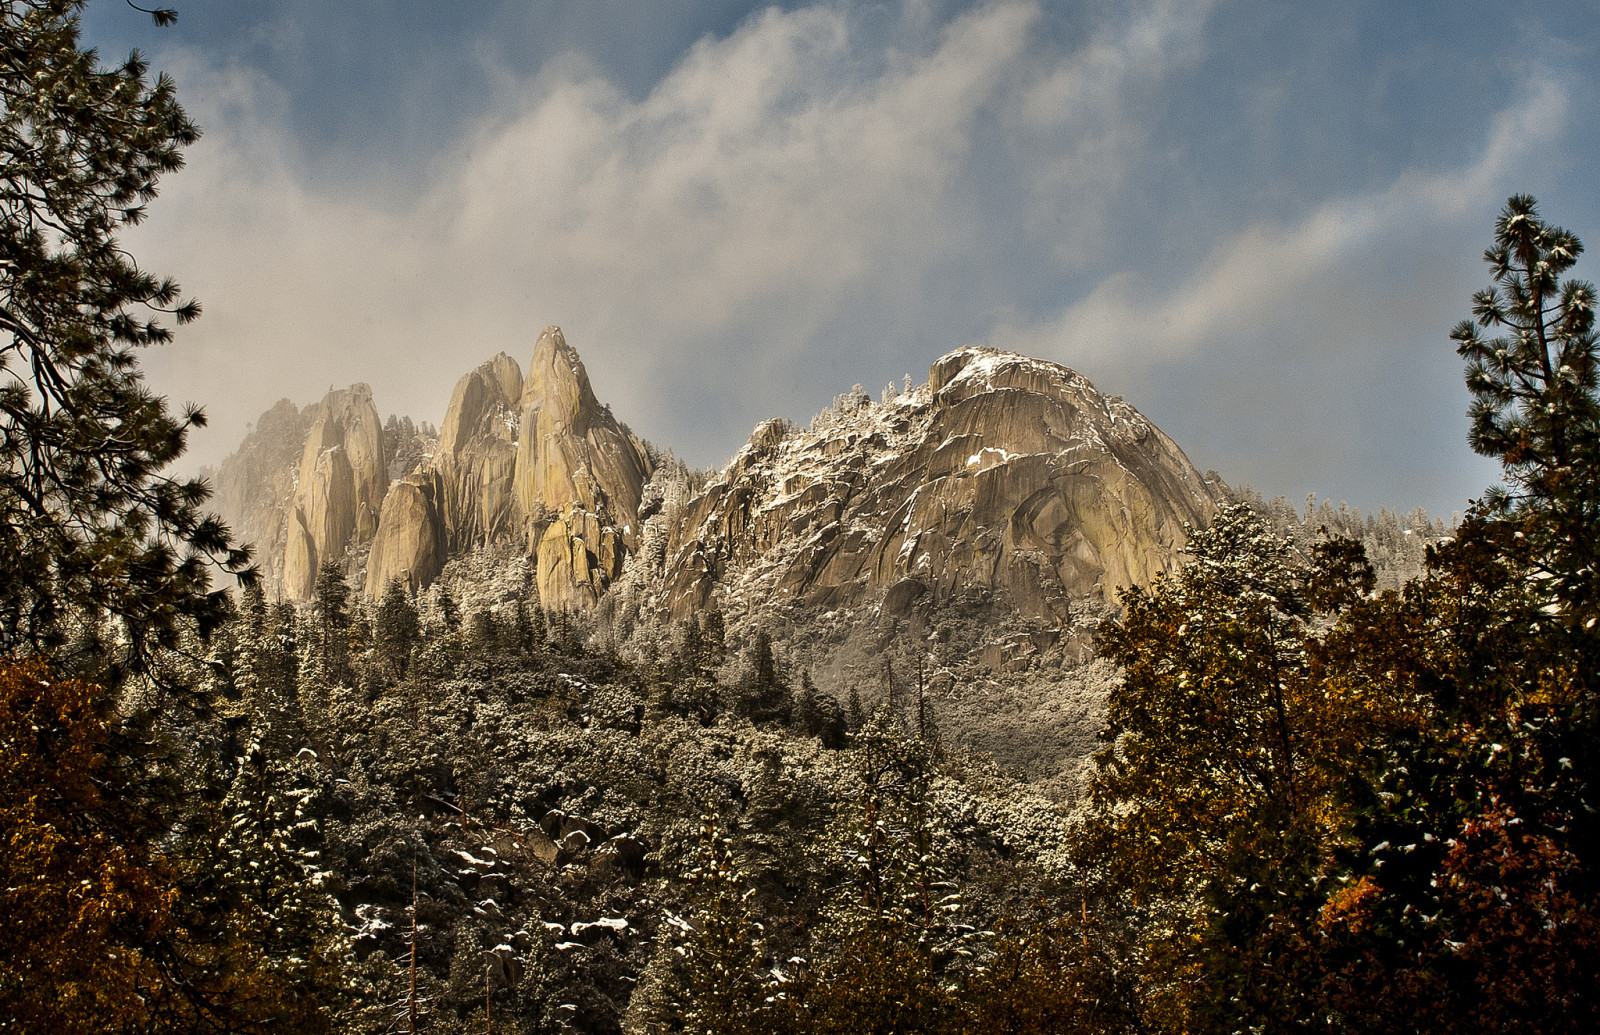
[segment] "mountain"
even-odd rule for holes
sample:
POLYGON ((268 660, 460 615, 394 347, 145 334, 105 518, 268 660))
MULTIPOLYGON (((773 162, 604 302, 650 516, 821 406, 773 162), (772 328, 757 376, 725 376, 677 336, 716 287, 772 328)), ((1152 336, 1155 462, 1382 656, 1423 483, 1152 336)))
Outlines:
POLYGON ((579 356, 555 326, 539 335, 526 374, 503 352, 464 376, 457 385, 431 454, 390 483, 385 439, 367 385, 336 392, 302 414, 280 402, 217 474, 219 511, 238 530, 253 537, 274 586, 288 599, 308 599, 319 563, 335 559, 374 597, 395 577, 425 589, 451 558, 488 546, 526 556, 545 608, 591 610, 617 588, 648 614, 675 621, 710 607, 747 610, 783 604, 829 611, 873 606, 895 616, 969 597, 1060 628, 1076 607, 1109 603, 1119 587, 1147 581, 1179 563, 1187 526, 1205 524, 1215 507, 1212 488, 1171 440, 1126 402, 1102 395, 1082 376, 1057 364, 980 347, 959 348, 934 362, 927 383, 874 400, 858 390, 842 395, 805 430, 783 420, 765 421, 726 467, 703 484, 650 450, 598 401, 579 356), (298 450, 280 440, 299 434, 298 450))
POLYGON ((889 612, 906 612, 927 594, 933 603, 972 590, 994 595, 1023 613, 1064 622, 1076 600, 1112 601, 1117 587, 1146 582, 1178 562, 1188 525, 1203 525, 1215 509, 1210 490, 1177 446, 1129 404, 1102 396, 1085 378, 1059 365, 984 348, 956 349, 932 365, 929 383, 875 403, 862 393, 844 396, 805 431, 767 421, 672 529, 665 569, 670 614, 679 619, 727 594, 742 599, 797 599, 827 609, 858 606, 879 598, 889 612))

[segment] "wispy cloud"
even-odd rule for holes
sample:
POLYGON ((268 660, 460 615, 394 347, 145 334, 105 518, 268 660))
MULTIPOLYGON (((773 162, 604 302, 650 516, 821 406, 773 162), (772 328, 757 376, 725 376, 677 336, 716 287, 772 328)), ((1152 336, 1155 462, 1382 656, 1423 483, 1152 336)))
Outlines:
MULTIPOLYGON (((436 419, 454 377, 500 348, 520 356, 547 321, 565 324, 604 393, 626 417, 706 458, 705 447, 730 448, 736 438, 680 412, 690 389, 737 427, 792 407, 797 367, 813 401, 843 386, 816 370, 819 354, 859 378, 886 361, 872 352, 921 337, 919 365, 961 340, 942 327, 992 305, 973 277, 968 296, 927 299, 927 280, 994 251, 1048 206, 1060 208, 1066 179, 1086 198, 1094 176, 1110 191, 1128 154, 1119 97, 1160 75, 1168 48, 1194 47, 1203 5, 1172 4, 1094 33, 1078 50, 1040 43, 1038 3, 1006 2, 984 5, 932 31, 905 27, 891 46, 845 6, 763 11, 726 38, 701 40, 650 93, 634 101, 580 60, 557 61, 521 89, 519 102, 464 132, 421 193, 387 191, 382 169, 358 183, 316 183, 281 124, 275 86, 248 68, 209 68, 176 54, 178 77, 208 132, 136 244, 151 265, 174 271, 207 306, 207 317, 149 365, 164 389, 207 402, 221 430, 199 450, 206 460, 224 451, 243 421, 284 393, 303 401, 354 378, 373 380, 382 406, 436 419), (984 164, 1011 168, 1017 211, 1008 227, 993 227, 982 210, 984 164)), ((1049 249, 1093 246, 1083 225, 1050 241, 1049 249)))
MULTIPOLYGON (((1369 502, 1403 502, 1425 464, 1444 472, 1426 499, 1459 499, 1480 476, 1461 459, 1459 379, 1439 339, 1479 277, 1471 268, 1495 208, 1570 138, 1574 112, 1594 95, 1570 69, 1488 74, 1460 110, 1378 108, 1407 101, 1418 80, 1352 88, 1343 59, 1405 69, 1402 57, 1356 50, 1320 62, 1329 80, 1308 81, 1298 58, 1240 46, 1234 33, 1284 9, 1248 0, 1069 7, 1038 0, 980 0, 949 16, 946 4, 837 2, 751 13, 730 32, 701 38, 651 82, 624 81, 581 52, 472 78, 495 85, 476 119, 445 133, 400 132, 396 139, 449 139, 448 148, 397 158, 398 147, 330 154, 294 129, 308 99, 253 67, 177 50, 158 56, 208 133, 130 244, 150 268, 176 275, 206 305, 206 317, 146 362, 159 390, 204 403, 215 419, 193 458, 213 463, 234 446, 245 423, 284 394, 302 403, 358 378, 373 383, 381 408, 437 421, 456 377, 500 349, 523 360, 542 326, 559 322, 585 357, 598 392, 639 431, 701 463, 719 462, 766 416, 804 418, 853 381, 882 384, 967 341, 982 340, 1070 363, 1148 410, 1204 464, 1235 478, 1295 488, 1367 485, 1369 502), (1295 122, 1292 107, 1345 89, 1351 96, 1327 104, 1341 130, 1390 125, 1349 143, 1295 122), (1438 419, 1414 432, 1421 460, 1396 460, 1389 407, 1438 419)), ((442 57, 420 81, 396 82, 395 97, 426 95, 442 57)), ((508 41, 461 55, 491 65, 508 41)), ((1313 17, 1282 38, 1319 40, 1313 17)))
POLYGON ((1390 324, 1419 304, 1406 266, 1385 259, 1407 249, 1407 238, 1433 240, 1463 232, 1483 236, 1479 220, 1486 200, 1499 198, 1529 161, 1558 135, 1566 118, 1566 95, 1558 82, 1540 78, 1516 106, 1500 113, 1470 166, 1443 173, 1409 171, 1377 191, 1326 202, 1295 225, 1253 224, 1218 244, 1193 273, 1173 285, 1154 283, 1134 270, 1112 273, 1054 320, 1026 325, 1002 324, 991 335, 995 345, 1078 363, 1114 358, 1124 366, 1143 369, 1189 355, 1221 342, 1289 335, 1292 342, 1330 336, 1354 339, 1379 322, 1390 324))

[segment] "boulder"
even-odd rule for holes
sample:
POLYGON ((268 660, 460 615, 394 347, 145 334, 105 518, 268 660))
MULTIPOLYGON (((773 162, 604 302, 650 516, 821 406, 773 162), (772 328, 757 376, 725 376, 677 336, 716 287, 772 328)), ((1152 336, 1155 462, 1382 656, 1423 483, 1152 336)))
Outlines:
POLYGON ((441 494, 441 478, 436 472, 424 471, 394 483, 384 501, 377 530, 368 558, 365 594, 373 598, 380 597, 392 579, 400 578, 413 593, 425 587, 442 571, 448 555, 446 529, 438 504, 441 494))

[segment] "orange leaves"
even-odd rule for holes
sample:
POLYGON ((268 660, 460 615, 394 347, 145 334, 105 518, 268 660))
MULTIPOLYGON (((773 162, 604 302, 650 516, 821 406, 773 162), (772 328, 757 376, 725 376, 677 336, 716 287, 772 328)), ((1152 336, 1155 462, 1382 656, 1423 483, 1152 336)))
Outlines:
POLYGON ((1370 875, 1364 875, 1359 880, 1331 896, 1324 905, 1318 919, 1318 929, 1325 933, 1341 929, 1354 933, 1362 933, 1370 927, 1373 919, 1373 906, 1381 891, 1377 883, 1370 875))
POLYGON ((127 1024, 147 1010, 146 992, 160 980, 156 965, 141 948, 169 928, 175 892, 165 886, 162 872, 137 846, 119 842, 120 823, 107 813, 102 787, 118 777, 108 761, 102 690, 79 681, 50 679, 44 665, 33 663, 0 665, 0 887, 0 984, 0 1012, 38 1030, 91 1032, 127 1024))
POLYGON ((171 818, 129 781, 156 762, 142 745, 119 742, 104 690, 87 683, 58 679, 40 662, 0 662, 0 982, 0 1032, 100 1033, 190 1030, 203 1014, 211 1025, 230 1031, 325 1030, 323 1010, 294 960, 271 959, 261 946, 272 917, 225 885, 180 900, 180 889, 206 877, 206 862, 184 855, 171 818), (232 901, 220 909, 208 909, 205 898, 214 893, 232 901))

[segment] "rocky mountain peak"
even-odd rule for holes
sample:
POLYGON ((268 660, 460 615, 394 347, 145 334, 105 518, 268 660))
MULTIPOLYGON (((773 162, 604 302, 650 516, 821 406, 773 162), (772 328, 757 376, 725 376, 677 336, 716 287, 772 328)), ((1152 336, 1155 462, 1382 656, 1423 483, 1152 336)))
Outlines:
POLYGON ((523 390, 522 370, 513 358, 502 351, 459 380, 452 394, 440 432, 437 454, 458 457, 477 440, 486 437, 516 442, 517 414, 523 390))
POLYGON ((833 609, 874 603, 900 610, 970 592, 989 594, 1024 613, 1064 621, 1075 600, 1109 601, 1119 587, 1147 580, 1178 563, 1188 524, 1203 524, 1215 508, 1210 492, 1181 450, 1130 405, 1101 395, 1087 379, 1063 366, 986 348, 967 346, 935 361, 926 384, 875 402, 859 391, 841 396, 805 430, 766 421, 724 471, 694 500, 668 542, 665 605, 677 617, 721 599, 730 606, 791 601, 833 609))
POLYGON ((527 523, 527 548, 537 559, 536 571, 541 598, 547 607, 590 607, 608 583, 620 574, 624 560, 638 545, 637 515, 650 464, 642 444, 596 399, 583 363, 557 326, 547 327, 536 342, 520 401, 520 435, 515 464, 516 494, 527 523))
POLYGON ((781 418, 761 423, 731 462, 712 479, 652 484, 652 461, 644 446, 596 397, 581 359, 556 326, 538 335, 526 372, 503 352, 468 373, 456 385, 432 454, 390 487, 385 469, 384 442, 370 388, 357 384, 300 413, 282 405, 263 417, 262 427, 304 429, 303 447, 293 453, 256 435, 223 467, 224 496, 273 540, 262 548, 266 571, 282 570, 282 594, 307 599, 323 559, 348 557, 353 572, 366 560, 365 591, 376 596, 393 577, 422 589, 456 556, 485 545, 514 545, 528 555, 545 608, 591 608, 628 569, 627 591, 656 613, 679 619, 712 604, 733 610, 796 606, 846 611, 868 606, 893 615, 978 597, 1057 626, 1079 605, 1113 602, 1118 587, 1145 582, 1178 563, 1188 526, 1205 524, 1215 507, 1210 490, 1177 446, 1128 403, 1101 394, 1084 376, 1057 364, 974 345, 952 351, 931 364, 927 383, 873 400, 858 388, 839 397, 805 429, 781 418), (257 476, 282 502, 249 500, 239 481, 257 476))

